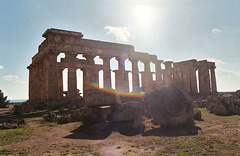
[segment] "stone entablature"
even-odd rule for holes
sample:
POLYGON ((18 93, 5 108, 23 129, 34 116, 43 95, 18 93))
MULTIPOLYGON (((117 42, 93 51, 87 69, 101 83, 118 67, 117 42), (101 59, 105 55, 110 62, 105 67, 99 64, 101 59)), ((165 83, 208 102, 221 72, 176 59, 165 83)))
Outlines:
POLYGON ((91 88, 90 84, 93 82, 99 82, 99 77, 98 72, 103 69, 103 83, 104 87, 112 88, 112 83, 111 72, 116 72, 115 73, 115 89, 118 90, 129 91, 129 80, 128 73, 132 72, 132 90, 135 92, 139 92, 144 88, 145 93, 158 87, 180 81, 182 82, 187 92, 192 93, 200 93, 217 92, 216 86, 215 69, 215 63, 205 61, 190 60, 176 63, 169 61, 158 60, 157 56, 141 52, 136 52, 132 45, 121 44, 84 39, 82 34, 83 33, 56 29, 49 29, 42 35, 45 39, 38 48, 38 53, 32 58, 32 62, 28 68, 29 70, 29 100, 37 101, 54 100, 65 98, 69 99, 78 98, 79 94, 77 87, 76 70, 80 68, 83 72, 83 90, 89 89, 91 88), (63 94, 63 77, 62 72, 66 67, 68 70, 68 92, 63 94), (115 57, 118 62, 118 70, 111 71, 110 64, 110 60, 115 57), (141 74, 141 79, 142 89, 140 86, 138 63, 140 60, 144 65, 144 70, 141 74), (132 64, 132 71, 125 71, 125 62, 128 58, 132 64), (99 56, 103 60, 103 64, 94 64, 94 57, 99 56), (65 53, 65 58, 62 58, 60 62, 57 62, 57 56, 61 53, 65 53), (150 63, 156 64, 155 65, 156 72, 151 72, 150 63), (87 59, 78 59, 77 54, 81 54, 87 59), (196 70, 198 72, 199 88, 197 84, 196 70), (165 65, 165 69, 160 68, 163 63, 165 65), (156 80, 153 80, 153 74, 156 74, 156 80), (62 96, 65 94, 66 97, 62 96))

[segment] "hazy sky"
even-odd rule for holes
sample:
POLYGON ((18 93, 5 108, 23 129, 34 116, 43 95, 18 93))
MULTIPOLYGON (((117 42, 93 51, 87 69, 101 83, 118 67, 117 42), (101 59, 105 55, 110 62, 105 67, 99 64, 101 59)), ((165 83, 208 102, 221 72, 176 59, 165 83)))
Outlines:
POLYGON ((240 88, 240 1, 238 0, 84 0, 36 0, 32 1, 28 0, 0 0, 0 89, 11 99, 28 99, 28 71, 26 67, 31 63, 31 59, 37 52, 38 45, 44 40, 41 36, 47 28, 56 28, 82 32, 85 38, 90 39, 129 44, 133 45, 136 51, 145 52, 157 55, 159 59, 177 61, 181 61, 191 59, 216 61, 216 74, 218 91, 234 91, 240 88))

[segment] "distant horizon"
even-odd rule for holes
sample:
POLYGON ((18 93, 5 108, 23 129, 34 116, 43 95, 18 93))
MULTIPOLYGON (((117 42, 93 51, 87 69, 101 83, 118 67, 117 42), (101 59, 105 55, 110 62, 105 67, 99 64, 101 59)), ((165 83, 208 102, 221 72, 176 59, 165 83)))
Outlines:
POLYGON ((11 103, 24 102, 28 100, 29 99, 14 99, 10 100, 10 102, 11 103))
MULTIPOLYGON (((10 104, 12 102, 24 102, 28 100, 28 98, 26 99, 7 99, 10 100, 10 104)), ((218 93, 233 93, 237 91, 237 90, 233 91, 218 91, 218 93)), ((200 92, 199 94, 201 94, 200 92)))

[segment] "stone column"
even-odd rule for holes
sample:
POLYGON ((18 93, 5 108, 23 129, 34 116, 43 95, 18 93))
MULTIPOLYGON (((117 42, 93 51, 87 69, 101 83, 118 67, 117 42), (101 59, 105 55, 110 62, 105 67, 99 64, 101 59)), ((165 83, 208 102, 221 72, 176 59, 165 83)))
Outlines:
POLYGON ((28 92, 29 96, 29 100, 33 100, 33 89, 32 91, 33 85, 33 67, 32 66, 34 65, 30 64, 27 68, 29 71, 29 87, 28 85, 29 89, 29 94, 28 92))
POLYGON ((214 94, 215 93, 217 92, 216 81, 215 70, 216 66, 215 68, 215 63, 211 63, 210 69, 211 77, 211 90, 214 94))
POLYGON ((133 92, 138 92, 140 91, 139 76, 138 61, 140 60, 133 59, 129 60, 132 62, 132 82, 133 92))
POLYGON ((181 70, 180 63, 173 63, 173 82, 182 82, 181 75, 182 71, 181 70))
POLYGON ((46 54, 43 58, 43 99, 46 100, 48 99, 48 78, 49 76, 48 77, 49 73, 49 67, 48 69, 49 63, 48 57, 46 54))
POLYGON ((38 65, 39 73, 38 75, 39 79, 39 100, 43 101, 42 100, 44 99, 43 94, 44 94, 43 91, 44 93, 43 83, 44 85, 43 80, 43 60, 41 59, 38 65))
POLYGON ((111 84, 111 76, 110 61, 111 57, 102 56, 99 58, 103 59, 103 83, 104 85, 102 86, 107 87, 111 88, 112 87, 111 84))
POLYGON ((190 63, 189 67, 190 77, 190 92, 195 94, 198 93, 197 86, 196 72, 197 68, 197 63, 195 59, 194 61, 190 63))
POLYGON ((93 75, 92 82, 94 82, 98 84, 99 84, 99 71, 102 69, 98 68, 95 67, 94 70, 93 75))
POLYGON ((118 60, 118 70, 113 71, 115 72, 115 86, 116 90, 120 90, 127 91, 127 88, 130 88, 125 84, 127 83, 123 80, 127 79, 124 77, 126 77, 125 70, 125 60, 126 60, 125 58, 117 57, 116 58, 117 62, 118 60))
POLYGON ((172 63, 174 62, 170 61, 167 61, 163 63, 165 66, 165 70, 164 77, 165 81, 164 79, 165 85, 168 85, 172 83, 172 63))
POLYGON ((209 70, 208 65, 206 60, 202 60, 204 61, 200 61, 198 62, 199 70, 198 74, 199 78, 199 92, 202 93, 206 93, 210 92, 210 83, 209 70))
POLYGON ((163 82, 162 77, 162 72, 161 65, 163 61, 164 60, 158 60, 153 63, 155 63, 156 73, 156 87, 161 87, 163 83, 162 80, 163 82))
POLYGON ((94 60, 93 60, 95 56, 89 55, 84 54, 84 56, 86 59, 86 65, 84 69, 83 70, 83 91, 87 89, 90 89, 91 87, 90 85, 92 84, 90 83, 94 81, 93 73, 94 75, 94 60))
POLYGON ((58 97, 58 85, 57 68, 57 55, 59 54, 52 52, 50 52, 46 55, 48 55, 48 64, 49 62, 48 67, 48 100, 56 100, 58 97))
POLYGON ((151 77, 150 64, 150 62, 147 58, 146 60, 142 60, 142 61, 144 64, 144 72, 141 72, 142 78, 142 87, 144 87, 145 92, 149 92, 151 90, 151 86, 152 78, 151 80, 152 75, 151 77))
POLYGON ((181 64, 182 74, 183 85, 185 90, 189 93, 190 93, 190 77, 188 65, 185 63, 183 64, 181 64))
POLYGON ((34 63, 32 67, 32 100, 36 100, 37 98, 38 93, 36 92, 38 91, 37 80, 38 79, 37 76, 38 76, 37 73, 38 73, 37 69, 37 65, 34 63))
POLYGON ((77 85, 76 70, 77 70, 76 63, 77 59, 76 56, 78 55, 70 53, 65 53, 66 57, 67 64, 68 70, 68 98, 76 98, 77 96, 77 85))
POLYGON ((63 73, 62 75, 63 69, 58 69, 58 98, 63 98, 63 73))

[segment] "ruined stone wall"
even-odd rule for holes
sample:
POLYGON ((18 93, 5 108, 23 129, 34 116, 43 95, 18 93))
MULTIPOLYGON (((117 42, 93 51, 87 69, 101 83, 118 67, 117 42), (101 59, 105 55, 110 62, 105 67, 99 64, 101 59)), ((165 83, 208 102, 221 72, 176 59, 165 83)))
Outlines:
POLYGON ((98 83, 99 77, 98 72, 103 69, 103 86, 106 87, 112 88, 111 75, 110 60, 115 57, 118 62, 118 69, 113 71, 115 74, 115 90, 129 91, 129 81, 128 73, 132 72, 132 88, 133 92, 140 92, 144 87, 144 91, 147 92, 163 85, 167 85, 178 81, 182 82, 187 92, 192 93, 198 93, 197 84, 196 71, 198 71, 199 81, 199 93, 216 92, 215 64, 211 62, 191 60, 175 63, 168 61, 158 60, 157 56, 146 53, 138 52, 135 51, 132 45, 121 44, 84 39, 82 33, 56 29, 49 29, 42 35, 45 39, 39 46, 37 54, 32 59, 32 63, 28 66, 29 72, 29 100, 36 101, 52 101, 65 98, 70 99, 79 98, 77 87, 76 70, 80 68, 83 72, 83 90, 90 89, 92 81, 98 83), (66 67, 68 70, 68 91, 65 97, 63 95, 63 79, 62 72, 66 67), (140 85, 138 63, 140 61, 144 64, 144 70, 141 74, 142 89, 140 85), (125 62, 126 58, 130 60, 132 64, 132 71, 125 71, 125 62), (155 64, 155 70, 156 79, 154 82, 150 67, 150 63, 155 64), (103 64, 99 65, 94 63, 94 57, 99 56, 103 60, 103 64), (61 53, 65 53, 65 58, 62 58, 60 62, 57 62, 57 56, 61 53), (81 54, 87 59, 78 59, 77 54, 81 54), (161 68, 162 62, 165 66, 165 70, 161 68))

